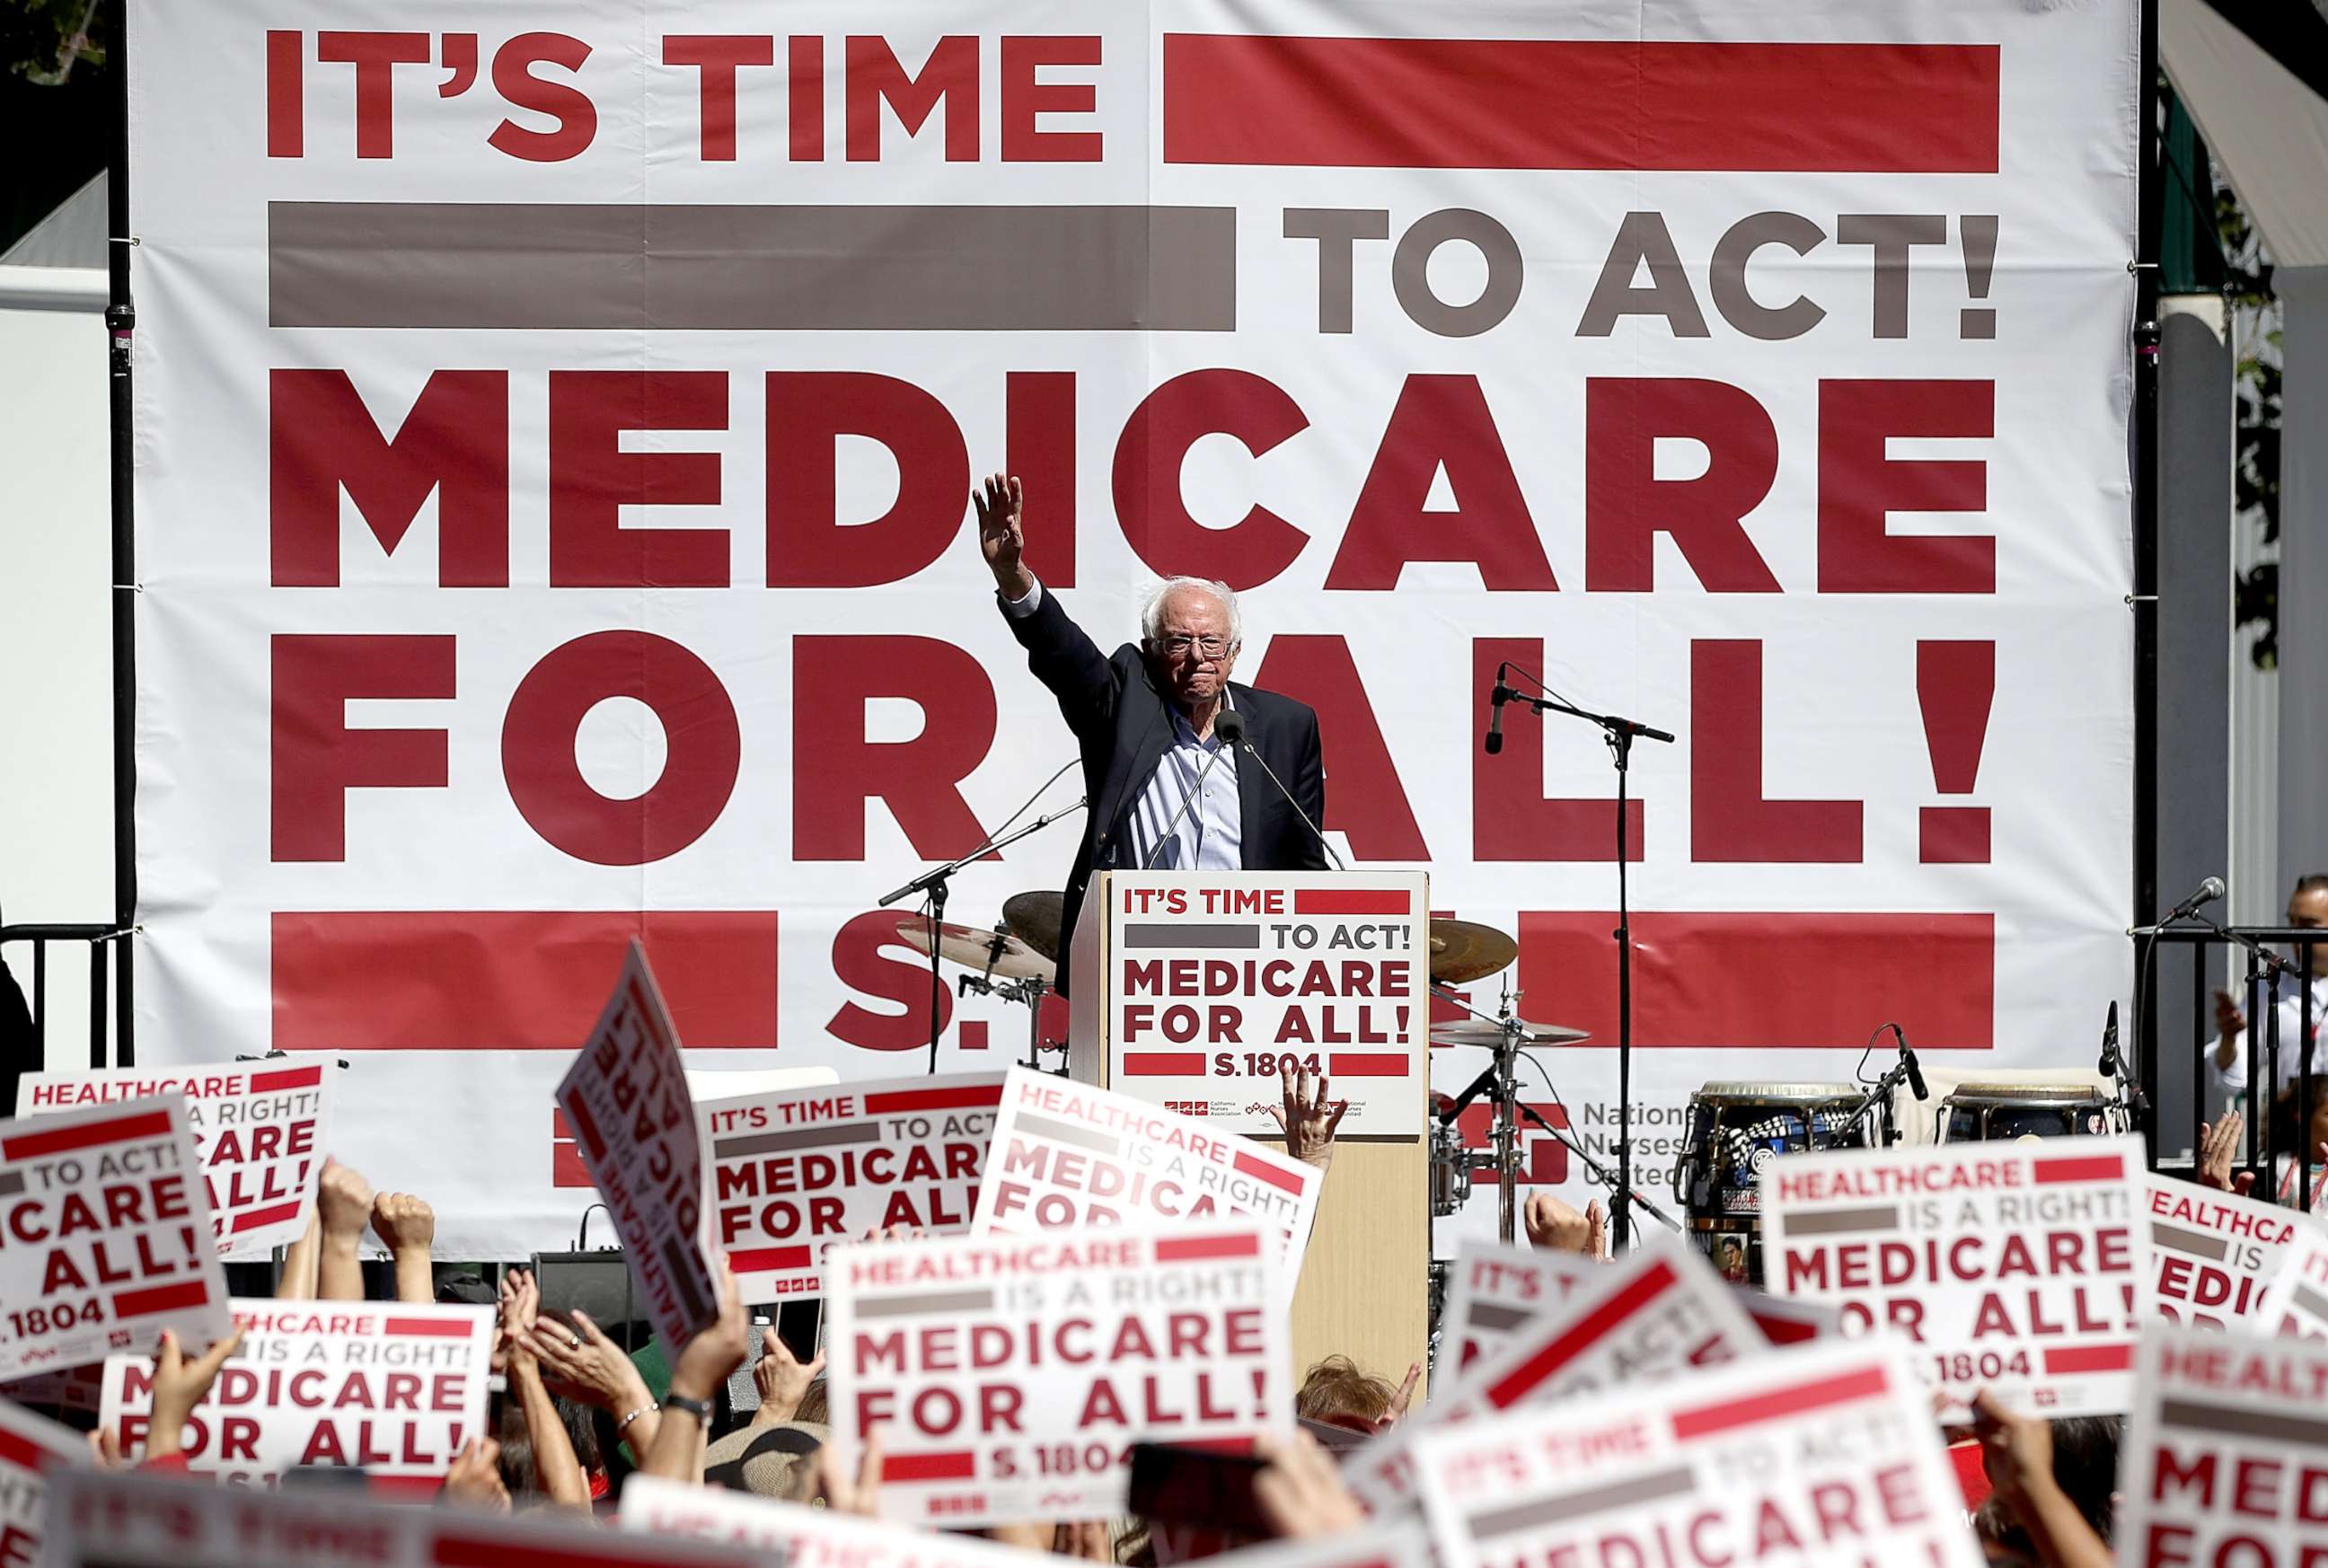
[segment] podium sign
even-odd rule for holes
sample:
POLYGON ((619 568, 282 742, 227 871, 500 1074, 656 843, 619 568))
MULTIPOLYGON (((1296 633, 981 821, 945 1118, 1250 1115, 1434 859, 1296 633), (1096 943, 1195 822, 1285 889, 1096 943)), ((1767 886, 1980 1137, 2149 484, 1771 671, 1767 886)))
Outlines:
POLYGON ((1422 872, 1159 872, 1104 874, 1094 879, 1075 950, 1082 965, 1075 981, 1076 1072, 1122 1092, 1239 1133, 1276 1133, 1268 1108, 1282 1104, 1282 1075, 1304 1068, 1331 1078, 1335 1097, 1350 1102, 1338 1135, 1414 1138, 1424 1132, 1428 1070, 1428 878, 1422 872))

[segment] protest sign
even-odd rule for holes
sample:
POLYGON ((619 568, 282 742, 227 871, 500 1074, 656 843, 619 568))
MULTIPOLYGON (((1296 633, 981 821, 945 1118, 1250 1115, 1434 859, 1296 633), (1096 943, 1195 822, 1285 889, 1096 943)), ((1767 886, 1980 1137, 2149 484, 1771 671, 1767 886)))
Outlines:
POLYGON ((205 1480, 89 1469, 61 1473, 52 1483, 44 1568, 768 1568, 766 1556, 702 1542, 607 1532, 543 1509, 519 1517, 497 1517, 478 1508, 416 1507, 371 1499, 346 1490, 284 1489, 261 1495, 205 1480))
POLYGON ((1007 1235, 1098 1225, 1215 1225, 1248 1215, 1262 1224, 1280 1253, 1285 1294, 1290 1300, 1312 1224, 1322 1173, 1313 1166, 1189 1118, 1094 1086, 1015 1067, 1009 1071, 971 1235, 1007 1235))
POLYGON ((1291 1433, 1293 1390, 1273 1240, 1250 1218, 1180 1230, 960 1238, 836 1248, 830 1256, 826 1291, 828 1376, 834 1440, 850 1455, 866 1429, 878 1427, 884 1452, 882 1510, 895 1520, 965 1526, 1015 1520, 1107 1518, 1125 1512, 1127 1446, 1138 1440, 1240 1449, 1263 1430, 1291 1433))
POLYGON ((611 1214, 644 1306, 668 1356, 673 1356, 695 1332, 718 1319, 720 1286, 706 1244, 701 1147, 675 1031, 640 944, 634 939, 612 997, 559 1087, 557 1102, 572 1124, 586 1169, 611 1214))
POLYGON ((821 1507, 807 1507, 732 1490, 634 1475, 624 1482, 617 1517, 622 1531, 660 1537, 703 1540, 780 1554, 784 1568, 1042 1568, 1049 1554, 1001 1545, 972 1535, 902 1526, 821 1507))
POLYGON ((2136 1393, 2120 1450, 2116 1528, 2118 1562, 2164 1568, 2202 1564, 2258 1568, 2307 1568, 2328 1560, 2328 1354, 2319 1343, 2154 1323, 2145 1327, 2138 1347, 2136 1393))
POLYGON ((1652 1388, 1623 1387, 1599 1397, 1424 1432, 1417 1453, 1423 1502, 1441 1568, 1507 1568, 1546 1563, 1913 1563, 1930 1568, 1981 1568, 1983 1554, 1962 1521, 1962 1498, 1904 1347, 1881 1340, 1804 1346, 1652 1388))
POLYGON ((182 1095, 171 1094, 0 1122, 0 1375, 53 1369, 99 1360, 114 1350, 153 1345, 165 1328, 197 1350, 230 1331, 227 1295, 182 1095))
POLYGON ((2149 1172, 2145 1177, 2143 1203, 2152 1246, 2152 1294, 2158 1314, 2170 1321, 2219 1329, 2240 1325, 2252 1317, 2298 1236, 2319 1228, 2297 1211, 2149 1172))
POLYGON ((2328 1232, 2306 1224, 2286 1249, 2269 1284, 2258 1302, 2254 1323, 2258 1332, 2312 1339, 2328 1338, 2328 1232))
POLYGON ((44 1406, 94 1414, 99 1408, 104 1363, 93 1361, 70 1367, 36 1374, 0 1384, 0 1396, 23 1405, 44 1406))
POLYGON ((1616 1385, 1651 1382, 1686 1369, 1719 1365, 1763 1349, 1765 1341, 1731 1290, 1700 1253, 1676 1243, 1657 1240, 1599 1268, 1566 1300, 1527 1319, 1501 1346, 1466 1369, 1454 1386, 1432 1400, 1423 1420, 1403 1422, 1344 1461, 1343 1476, 1374 1514, 1385 1515, 1414 1504, 1413 1446, 1432 1425, 1473 1420, 1524 1404, 1562 1401, 1616 1385))
POLYGON ((84 1467, 91 1463, 88 1442, 80 1432, 0 1400, 0 1568, 28 1568, 39 1556, 45 1518, 45 1500, 51 1474, 64 1469, 84 1467))
POLYGON ((1442 1346, 1455 1353, 1457 1367, 1468 1367, 1482 1356, 1502 1347, 1515 1333, 1544 1312, 1562 1305, 1582 1285, 1591 1282, 1601 1264, 1579 1254, 1543 1251, 1466 1240, 1452 1263, 1449 1288, 1441 1319, 1442 1346))
POLYGON ((2117 1137, 1825 1151, 1781 1156, 1761 1173, 1766 1284, 1771 1292, 1838 1306, 1847 1327, 1889 1326, 1918 1342, 1924 1377, 1949 1394, 1948 1419, 1964 1420, 1972 1391, 1989 1387, 2014 1409, 2054 1415, 2124 1411, 2142 1294, 2152 1281, 2148 1229, 2137 1213, 2144 1159, 2139 1139, 2117 1137))
POLYGON ((1419 1519, 1410 1519, 1358 1531, 1346 1531, 1319 1536, 1275 1541, 1229 1551, 1176 1551, 1174 1545, 1206 1545, 1198 1536, 1219 1534, 1171 1526, 1154 1519, 1149 1521, 1150 1538, 1156 1544, 1158 1563, 1165 1565, 1203 1560, 1214 1568, 1433 1568, 1430 1538, 1419 1519))
POLYGON ((823 1255, 835 1244, 898 1224, 935 1235, 959 1233, 970 1225, 1004 1080, 1000 1074, 967 1074, 767 1092, 697 1104, 698 1136, 705 1155, 713 1237, 727 1253, 746 1300, 756 1302, 820 1293, 823 1255))
MULTIPOLYGON (((191 1415, 181 1441, 189 1470, 238 1482, 271 1481, 301 1465, 356 1466, 375 1477, 440 1480, 465 1439, 488 1431, 486 1383, 494 1332, 493 1310, 483 1307, 238 1299, 231 1305, 246 1340, 191 1415)), ((100 1420, 130 1455, 141 1452, 146 1440, 154 1366, 146 1356, 116 1355, 106 1361, 100 1420)))
POLYGON ((1793 1345, 1816 1339, 1844 1337, 1845 1331, 1839 1309, 1798 1299, 1774 1297, 1758 1288, 1732 1282, 1731 1287, 1740 1304, 1767 1343, 1775 1346, 1793 1345))
POLYGON ((182 1093, 212 1215, 212 1233, 222 1255, 230 1260, 263 1258, 302 1234, 329 1145, 332 1080, 324 1064, 237 1063, 167 1071, 127 1068, 85 1074, 28 1073, 19 1080, 16 1108, 19 1116, 110 1103, 155 1094, 182 1093))
POLYGON ((1343 1134, 1413 1137, 1424 1131, 1430 1048, 1428 878, 1422 872, 1235 872, 1114 871, 1107 878, 1103 971, 1094 976, 1094 993, 1103 999, 1108 1082, 1144 1101, 1202 1117, 1224 1131, 1266 1134, 1276 1128, 1267 1110, 1281 1102, 1284 1081, 1302 1071, 1331 1080, 1347 1103, 1343 1134))

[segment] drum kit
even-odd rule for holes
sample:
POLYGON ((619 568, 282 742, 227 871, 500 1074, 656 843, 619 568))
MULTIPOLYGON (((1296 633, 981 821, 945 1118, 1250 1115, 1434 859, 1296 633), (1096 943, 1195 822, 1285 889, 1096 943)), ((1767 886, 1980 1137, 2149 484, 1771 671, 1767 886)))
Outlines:
POLYGON ((988 929, 934 920, 917 915, 898 917, 899 940, 926 955, 934 954, 969 972, 956 977, 959 993, 990 995, 1028 1008, 1028 1038, 1026 1066, 1065 1075, 1066 1042, 1042 1038, 1042 1003, 1056 986, 1056 964, 1062 935, 1064 895, 1057 891, 1034 890, 1016 894, 1005 901, 1002 919, 988 929), (1056 1052, 1061 1058, 1057 1067, 1045 1068, 1041 1056, 1044 1052, 1056 1052))

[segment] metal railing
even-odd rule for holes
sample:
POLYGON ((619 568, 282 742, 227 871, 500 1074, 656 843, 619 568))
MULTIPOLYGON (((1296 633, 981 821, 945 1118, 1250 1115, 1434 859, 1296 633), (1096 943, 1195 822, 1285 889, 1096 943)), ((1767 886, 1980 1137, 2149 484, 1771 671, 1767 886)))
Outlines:
POLYGON ((31 944, 33 979, 29 1003, 33 1019, 34 1058, 29 1068, 37 1072, 45 1061, 49 1016, 50 946, 59 944, 87 944, 88 955, 89 1017, 89 1067, 98 1071, 112 1066, 111 1026, 115 1015, 110 944, 129 935, 128 930, 107 924, 0 925, 0 951, 14 944, 31 944))
MULTIPOLYGON (((2328 1074, 2314 1080, 2313 1051, 2303 1048, 2328 1020, 2328 1008, 2314 1003, 2315 944, 2328 943, 2328 930, 2278 926, 2173 927, 2136 935, 2137 986, 2145 1003, 2154 995, 2158 944, 2190 948, 2192 964, 2189 1047, 2193 1071, 2190 1131, 2194 1164, 2198 1158, 2217 1041, 2208 963, 2214 952, 2223 952, 2229 976, 2246 965, 2238 988, 2246 1020, 2239 1047, 2247 1069, 2245 1103, 2232 1103, 2245 1119, 2236 1169, 2254 1174, 2254 1197, 2276 1198, 2286 1170, 2295 1178, 2288 1197, 2293 1205, 2310 1211, 2322 1168, 2310 1130, 2315 1094, 2328 1097, 2328 1074), (2295 1002, 2295 1038, 2286 1039, 2281 1008, 2295 1002), (2290 1080, 2287 1094, 2279 1092, 2284 1063, 2290 1080)), ((2145 1006, 2140 1084, 2149 1106, 2158 1105, 2159 1066, 2166 1041, 2179 1037, 2179 1022, 2153 1016, 2145 1006)), ((2154 1167, 2158 1146, 2154 1110, 2143 1120, 2154 1167)))

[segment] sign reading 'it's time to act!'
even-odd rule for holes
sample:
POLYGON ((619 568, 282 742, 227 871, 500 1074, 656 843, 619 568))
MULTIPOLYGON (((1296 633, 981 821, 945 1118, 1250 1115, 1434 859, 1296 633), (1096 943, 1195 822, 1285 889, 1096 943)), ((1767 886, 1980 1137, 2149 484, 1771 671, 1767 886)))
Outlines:
POLYGON ((1197 873, 1111 873, 1095 883, 1098 994, 1086 1000, 1077 980, 1076 1038, 1096 1056, 1103 1042, 1108 1083, 1118 1091, 1243 1133, 1276 1133, 1269 1108, 1282 1105, 1285 1079, 1301 1070, 1331 1080, 1333 1098, 1348 1102, 1340 1133, 1413 1136, 1422 1132, 1428 1069, 1429 948, 1427 877, 1419 872, 1197 873))

